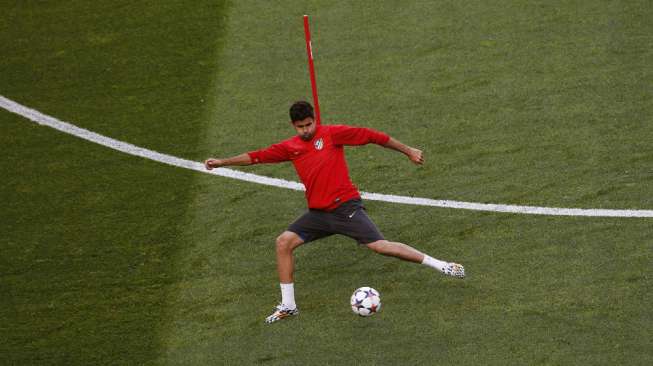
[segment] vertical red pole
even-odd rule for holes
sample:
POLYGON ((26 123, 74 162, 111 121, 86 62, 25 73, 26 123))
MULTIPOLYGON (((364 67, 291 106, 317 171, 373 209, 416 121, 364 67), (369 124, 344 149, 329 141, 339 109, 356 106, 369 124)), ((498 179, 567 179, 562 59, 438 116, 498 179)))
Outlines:
POLYGON ((318 125, 321 123, 317 89, 315 72, 314 68, 314 64, 311 39, 310 34, 308 18, 308 15, 304 15, 303 18, 307 53, 310 77, 313 99, 316 121, 318 125))

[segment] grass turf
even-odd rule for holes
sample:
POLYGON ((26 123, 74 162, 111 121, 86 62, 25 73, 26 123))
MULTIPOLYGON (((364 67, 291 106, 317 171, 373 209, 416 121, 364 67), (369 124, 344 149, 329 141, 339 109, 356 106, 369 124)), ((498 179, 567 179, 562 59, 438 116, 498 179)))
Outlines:
MULTIPOLYGON (((521 216, 368 203, 370 214, 388 238, 409 243, 432 255, 465 263, 470 277, 463 281, 443 278, 425 268, 374 255, 343 238, 333 238, 298 249, 296 283, 300 317, 268 327, 261 322, 279 296, 273 257, 273 238, 304 209, 301 194, 198 174, 123 155, 36 125, 2 111, 3 183, 0 331, 1 363, 306 364, 372 363, 377 364, 456 362, 463 364, 646 364, 651 358, 651 220, 521 216), (372 319, 355 318, 346 305, 350 292, 362 285, 372 285, 383 293, 384 310, 372 319)), ((82 127, 155 150, 197 160, 213 155, 230 155, 272 143, 290 134, 285 109, 292 100, 310 97, 301 30, 301 14, 310 13, 324 122, 371 125, 426 151, 428 164, 416 169, 401 156, 374 146, 348 150, 352 176, 363 190, 472 201, 579 207, 651 208, 651 81, 651 5, 646 2, 552 2, 542 5, 525 2, 410 2, 399 8, 390 2, 367 4, 292 2, 283 4, 190 2, 158 3, 80 2, 3 5, 0 39, 1 94, 82 127)), ((247 171, 295 179, 290 166, 261 166, 247 171)))

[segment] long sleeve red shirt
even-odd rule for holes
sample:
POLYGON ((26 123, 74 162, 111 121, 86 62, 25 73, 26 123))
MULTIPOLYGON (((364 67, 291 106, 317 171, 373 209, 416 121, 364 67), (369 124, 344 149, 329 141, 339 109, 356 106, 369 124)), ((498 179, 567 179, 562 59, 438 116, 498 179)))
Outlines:
POLYGON ((352 199, 360 197, 360 193, 350 179, 344 153, 344 145, 361 145, 372 143, 383 145, 387 143, 390 138, 387 134, 368 128, 353 127, 344 125, 319 125, 313 138, 309 141, 302 140, 298 135, 260 150, 248 152, 253 164, 292 161, 298 175, 306 190, 305 194, 309 208, 330 211, 336 208, 342 203, 352 199))

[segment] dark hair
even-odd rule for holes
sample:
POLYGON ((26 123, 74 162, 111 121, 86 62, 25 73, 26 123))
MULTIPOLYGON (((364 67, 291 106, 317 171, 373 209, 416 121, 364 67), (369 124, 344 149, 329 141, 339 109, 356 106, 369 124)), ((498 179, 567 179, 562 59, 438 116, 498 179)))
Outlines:
POLYGON ((314 113, 313 108, 311 104, 305 101, 297 101, 291 106, 289 111, 291 122, 301 121, 309 117, 314 118, 314 113))

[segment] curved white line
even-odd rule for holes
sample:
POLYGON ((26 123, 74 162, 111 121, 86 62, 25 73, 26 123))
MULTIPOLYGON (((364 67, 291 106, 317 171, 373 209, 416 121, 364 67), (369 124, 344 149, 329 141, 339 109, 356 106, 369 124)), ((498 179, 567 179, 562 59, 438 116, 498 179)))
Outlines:
MULTIPOLYGON (((161 153, 116 140, 59 120, 35 110, 22 105, 0 95, 0 106, 6 110, 24 117, 32 121, 107 147, 129 154, 171 165, 210 174, 266 185, 301 191, 305 189, 303 185, 299 183, 282 179, 268 177, 222 168, 207 171, 202 163, 188 160, 161 153)), ((526 206, 497 204, 490 204, 445 200, 436 200, 425 198, 390 195, 375 193, 361 192, 364 199, 396 203, 471 210, 511 213, 562 216, 624 217, 653 217, 653 210, 586 209, 526 206)))

